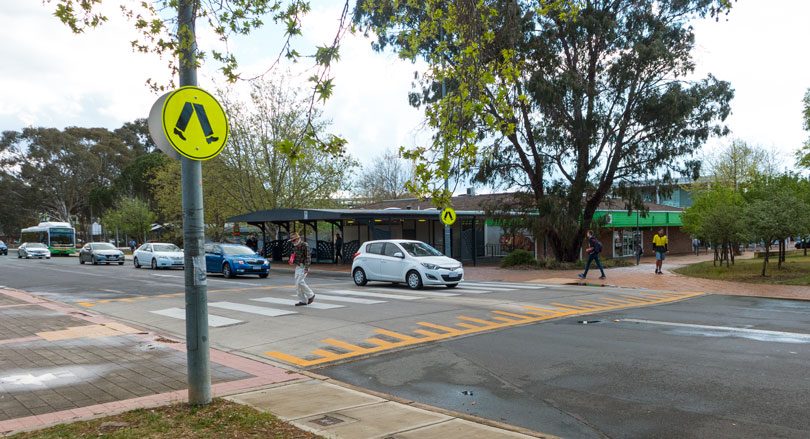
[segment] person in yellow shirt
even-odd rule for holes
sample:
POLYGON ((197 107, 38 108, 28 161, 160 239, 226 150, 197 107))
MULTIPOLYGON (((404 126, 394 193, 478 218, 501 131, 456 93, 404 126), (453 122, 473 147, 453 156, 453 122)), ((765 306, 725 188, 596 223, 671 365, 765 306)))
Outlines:
POLYGON ((668 251, 668 239, 664 232, 664 228, 660 228, 657 233, 657 234, 653 236, 652 243, 656 258, 656 267, 655 274, 662 274, 662 264, 665 258, 665 255, 668 251))

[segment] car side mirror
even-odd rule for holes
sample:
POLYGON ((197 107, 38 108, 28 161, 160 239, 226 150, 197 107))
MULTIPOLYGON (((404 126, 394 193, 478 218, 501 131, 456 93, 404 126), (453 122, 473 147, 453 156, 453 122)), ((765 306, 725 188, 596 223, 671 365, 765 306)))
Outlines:
POLYGON ((393 255, 393 256, 399 258, 403 258, 404 260, 404 254, 401 252, 395 252, 393 255))

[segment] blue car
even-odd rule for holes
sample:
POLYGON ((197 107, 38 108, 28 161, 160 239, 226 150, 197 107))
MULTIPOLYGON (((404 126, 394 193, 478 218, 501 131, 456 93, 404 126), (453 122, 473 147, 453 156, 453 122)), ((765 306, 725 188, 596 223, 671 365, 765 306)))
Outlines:
POLYGON ((232 278, 238 275, 251 274, 255 274, 262 278, 267 278, 269 274, 270 264, 268 260, 259 255, 247 246, 235 244, 205 244, 206 271, 209 273, 221 273, 228 278, 232 278))
POLYGON ((8 248, 6 244, 1 240, 0 241, 0 254, 5 255, 9 254, 8 253, 8 248))

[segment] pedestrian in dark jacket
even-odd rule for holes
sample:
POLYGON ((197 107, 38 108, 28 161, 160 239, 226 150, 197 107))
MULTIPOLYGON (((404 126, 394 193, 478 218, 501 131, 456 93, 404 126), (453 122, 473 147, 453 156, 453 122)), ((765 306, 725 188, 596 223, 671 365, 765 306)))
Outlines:
POLYGON ((578 275, 580 279, 585 279, 589 270, 591 263, 595 261, 601 273, 600 279, 605 279, 606 277, 599 256, 602 250, 602 244, 595 238, 593 231, 589 230, 587 232, 588 247, 585 249, 588 254, 588 259, 585 268, 584 273, 578 275))

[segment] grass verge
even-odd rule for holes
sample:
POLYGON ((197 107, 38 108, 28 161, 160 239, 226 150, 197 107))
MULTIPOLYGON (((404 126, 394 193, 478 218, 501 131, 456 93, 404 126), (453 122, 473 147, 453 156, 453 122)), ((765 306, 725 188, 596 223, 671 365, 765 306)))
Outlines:
POLYGON ((810 256, 788 256, 780 271, 777 267, 776 258, 772 257, 767 269, 765 278, 761 276, 763 259, 737 259, 734 265, 730 267, 715 267, 711 261, 698 263, 679 268, 673 271, 688 276, 717 280, 764 284, 791 285, 810 285, 810 256))
POLYGON ((183 403, 149 409, 140 409, 102 418, 60 425, 41 430, 13 435, 13 439, 101 438, 119 439, 168 438, 174 439, 185 438, 276 438, 280 439, 295 438, 307 439, 320 437, 279 420, 270 414, 258 411, 253 408, 221 399, 214 399, 211 404, 199 407, 183 403))

